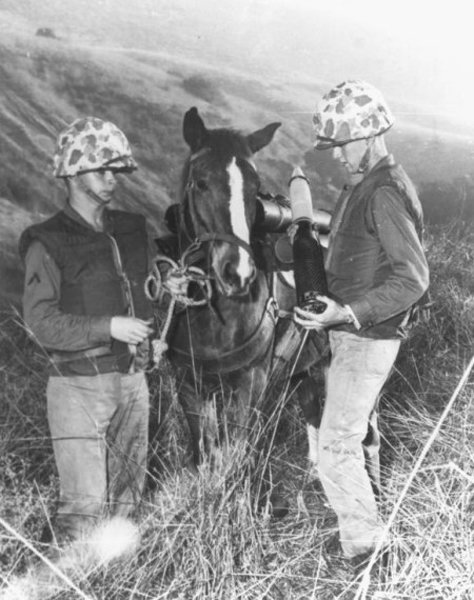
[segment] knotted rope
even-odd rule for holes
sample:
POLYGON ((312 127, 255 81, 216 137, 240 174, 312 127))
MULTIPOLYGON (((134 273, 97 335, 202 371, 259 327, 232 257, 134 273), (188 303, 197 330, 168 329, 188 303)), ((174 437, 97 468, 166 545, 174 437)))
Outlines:
POLYGON ((176 305, 189 306, 201 306, 207 304, 211 298, 212 292, 209 276, 200 268, 187 264, 188 255, 197 250, 200 244, 192 244, 183 254, 178 262, 165 255, 159 254, 155 257, 153 267, 145 281, 145 295, 151 301, 156 303, 167 294, 171 297, 166 318, 159 338, 152 339, 153 359, 153 370, 157 368, 164 353, 169 348, 166 339, 176 305), (167 281, 175 276, 187 280, 186 293, 190 282, 197 284, 203 293, 203 298, 199 300, 192 299, 185 293, 175 292, 168 287, 167 281), (169 265, 164 281, 159 266, 163 264, 169 265))

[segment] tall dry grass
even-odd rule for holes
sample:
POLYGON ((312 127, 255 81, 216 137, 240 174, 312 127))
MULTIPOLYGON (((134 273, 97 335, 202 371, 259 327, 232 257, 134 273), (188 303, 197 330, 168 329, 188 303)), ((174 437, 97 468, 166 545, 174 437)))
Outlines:
MULTIPOLYGON (((166 362, 160 376, 154 376, 153 422, 161 421, 151 448, 150 486, 136 519, 142 536, 138 552, 107 565, 70 563, 63 566, 65 576, 89 599, 262 599, 319 600, 361 597, 361 584, 343 564, 337 569, 328 558, 326 545, 336 534, 336 522, 319 485, 308 477, 304 423, 296 402, 277 398, 269 424, 257 434, 266 438, 258 454, 241 442, 223 448, 219 459, 203 465, 198 476, 183 467, 188 455, 186 425, 173 388, 172 372, 166 362), (269 472, 290 504, 287 517, 273 519, 269 505, 258 503, 258 489, 269 472)), ((432 272, 432 293, 435 303, 429 323, 420 323, 403 347, 396 370, 381 400, 381 416, 384 493, 380 506, 385 519, 390 517, 410 474, 414 477, 396 514, 390 532, 391 554, 384 575, 375 571, 364 593, 371 599, 468 600, 473 597, 474 565, 474 409, 472 376, 463 387, 416 473, 412 470, 472 356, 474 315, 473 234, 459 226, 433 233, 428 240, 428 254, 432 272)), ((37 540, 48 511, 53 510, 58 486, 45 417, 45 359, 16 323, 12 312, 3 314, 1 325, 1 361, 0 517, 38 549, 37 540)), ((47 569, 23 542, 0 526, 0 565, 4 585, 34 568, 47 569)), ((65 581, 55 581, 56 588, 36 587, 37 597, 70 598, 79 597, 65 581)))

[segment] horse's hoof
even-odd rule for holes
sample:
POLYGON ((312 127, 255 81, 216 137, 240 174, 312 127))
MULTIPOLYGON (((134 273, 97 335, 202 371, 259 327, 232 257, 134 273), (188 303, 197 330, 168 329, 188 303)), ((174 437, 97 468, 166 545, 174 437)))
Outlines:
POLYGON ((271 516, 277 519, 283 518, 288 514, 289 510, 289 501, 278 493, 271 493, 268 504, 269 511, 271 516))
POLYGON ((188 459, 183 466, 184 470, 189 474, 194 477, 200 476, 199 475, 199 465, 192 459, 188 459))

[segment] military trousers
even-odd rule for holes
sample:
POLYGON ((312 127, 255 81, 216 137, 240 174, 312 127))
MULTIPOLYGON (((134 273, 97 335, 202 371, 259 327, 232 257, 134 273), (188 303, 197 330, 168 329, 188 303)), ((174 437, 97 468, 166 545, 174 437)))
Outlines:
POLYGON ((377 407, 379 394, 391 371, 400 347, 400 339, 375 339, 365 338, 343 331, 330 331, 329 337, 332 356, 327 375, 326 397, 319 434, 319 476, 330 504, 337 515, 341 546, 345 557, 352 558, 372 550, 383 534, 383 524, 379 515, 374 490, 380 486, 379 458, 380 437, 377 425, 377 407))
POLYGON ((58 509, 53 528, 72 538, 80 537, 102 517, 114 515, 127 516, 138 504, 144 487, 148 439, 149 393, 144 373, 124 374, 114 372, 89 376, 51 376, 48 382, 47 391, 48 420, 59 478, 60 489, 58 509))

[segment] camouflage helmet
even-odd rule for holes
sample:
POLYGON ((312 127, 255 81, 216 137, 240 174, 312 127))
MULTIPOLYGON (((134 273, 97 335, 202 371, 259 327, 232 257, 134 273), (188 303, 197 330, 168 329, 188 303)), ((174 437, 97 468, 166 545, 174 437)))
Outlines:
POLYGON ((381 93, 372 85, 360 80, 348 80, 338 85, 325 95, 318 104, 313 119, 313 124, 316 137, 315 148, 323 150, 354 141, 374 137, 387 131, 394 124, 394 118, 381 93))
POLYGON ((98 170, 107 168, 116 171, 132 171, 138 167, 131 154, 129 142, 121 130, 116 127, 113 123, 93 117, 84 117, 76 120, 59 134, 53 160, 55 177, 69 177, 85 172, 98 170))

